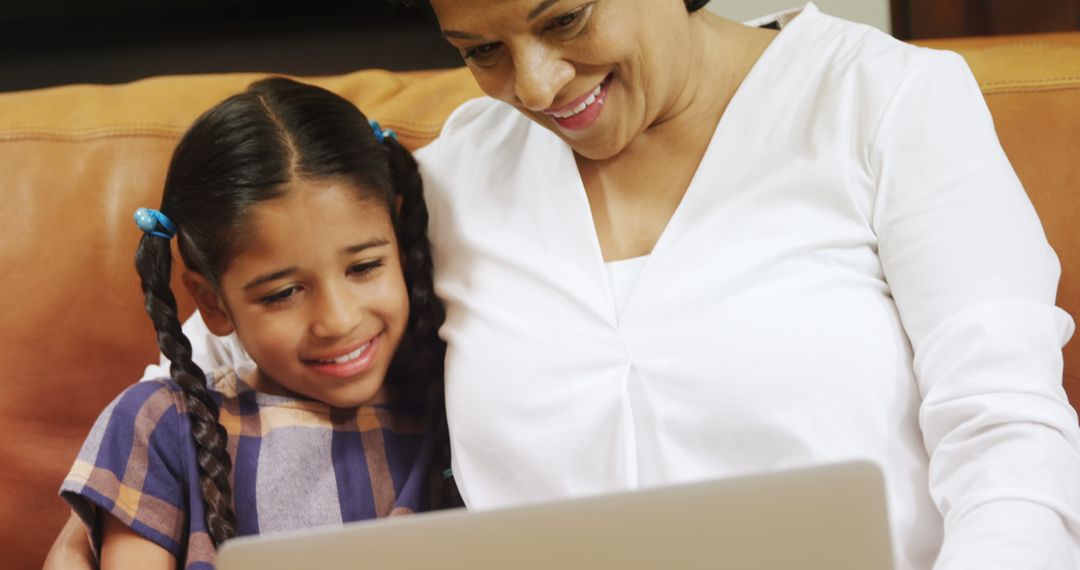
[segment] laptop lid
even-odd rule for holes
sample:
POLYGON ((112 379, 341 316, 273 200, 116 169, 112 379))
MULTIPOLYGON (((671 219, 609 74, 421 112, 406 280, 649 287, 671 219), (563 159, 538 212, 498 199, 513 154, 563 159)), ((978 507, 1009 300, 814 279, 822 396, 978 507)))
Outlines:
POLYGON ((774 570, 798 568, 840 570, 891 570, 893 566, 883 481, 879 469, 871 463, 857 462, 480 512, 444 511, 277 534, 239 538, 222 545, 215 564, 219 570, 352 569, 363 567, 423 569, 595 569, 720 568, 774 570))

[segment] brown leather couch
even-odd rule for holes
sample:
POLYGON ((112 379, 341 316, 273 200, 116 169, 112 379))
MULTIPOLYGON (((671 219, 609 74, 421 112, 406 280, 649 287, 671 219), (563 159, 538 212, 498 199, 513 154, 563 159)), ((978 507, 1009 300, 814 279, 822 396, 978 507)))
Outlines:
MULTIPOLYGON (((143 311, 132 257, 139 234, 130 217, 135 207, 158 205, 166 164, 177 138, 199 113, 258 77, 250 74, 154 78, 116 87, 76 86, 0 95, 0 332, 0 565, 15 569, 38 567, 68 511, 55 492, 96 415, 117 393, 140 376, 143 366, 157 357, 151 326, 143 311)), ((932 42, 934 46, 958 50, 967 57, 983 87, 1003 142, 1040 215, 1064 267, 1058 303, 1073 315, 1080 315, 1080 33, 932 42)), ((396 130, 407 147, 419 147, 437 135, 444 119, 457 104, 480 93, 466 71, 457 70, 394 74, 374 69, 336 77, 310 79, 355 101, 371 117, 396 130)), ((1066 347, 1065 381, 1075 404, 1080 403, 1080 341, 1066 347)))

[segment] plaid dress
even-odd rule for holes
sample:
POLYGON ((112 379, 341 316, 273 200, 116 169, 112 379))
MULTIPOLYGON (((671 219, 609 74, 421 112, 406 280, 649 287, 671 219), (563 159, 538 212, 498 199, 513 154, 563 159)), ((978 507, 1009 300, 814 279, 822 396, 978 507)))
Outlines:
MULTIPOLYGON (((348 409, 334 408, 324 403, 258 393, 229 370, 212 375, 210 391, 220 407, 220 420, 229 435, 228 451, 234 464, 231 477, 239 536, 266 533, 402 514, 427 509, 429 501, 429 465, 432 443, 425 418, 394 411, 391 406, 377 405, 348 409)), ((176 557, 179 568, 204 569, 213 567, 214 550, 207 531, 196 463, 196 449, 180 388, 171 380, 155 380, 134 384, 113 401, 98 418, 59 492, 90 528, 96 552, 100 552, 101 535, 94 509, 103 508, 142 536, 162 546, 176 557)))

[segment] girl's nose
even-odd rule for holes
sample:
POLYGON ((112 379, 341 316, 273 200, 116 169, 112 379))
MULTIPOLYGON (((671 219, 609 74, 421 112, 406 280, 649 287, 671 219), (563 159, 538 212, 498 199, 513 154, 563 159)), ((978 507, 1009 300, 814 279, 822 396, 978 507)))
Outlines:
POLYGON ((349 335, 363 319, 364 313, 362 306, 353 296, 344 291, 328 289, 323 291, 318 300, 313 306, 313 311, 310 328, 312 335, 319 338, 330 338, 345 337, 349 335))
POLYGON ((559 52, 541 44, 524 47, 515 58, 514 67, 514 94, 521 105, 532 111, 542 111, 551 108, 562 89, 575 77, 575 68, 571 63, 563 59, 559 52))

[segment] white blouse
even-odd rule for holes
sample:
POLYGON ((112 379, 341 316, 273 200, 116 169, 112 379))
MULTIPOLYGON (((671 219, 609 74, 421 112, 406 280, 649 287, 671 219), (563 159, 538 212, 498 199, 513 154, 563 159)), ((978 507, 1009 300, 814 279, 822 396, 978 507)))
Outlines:
POLYGON ((609 262, 605 262, 605 270, 614 303, 617 317, 621 313, 632 290, 647 262, 648 255, 634 258, 609 262))
POLYGON ((503 103, 484 98, 465 104, 450 117, 440 138, 417 153, 427 187, 439 294, 447 303, 447 394, 455 477, 470 508, 483 509, 854 459, 872 459, 885 473, 898 569, 1079 568, 1080 558, 1080 428, 1062 387, 1062 346, 1074 332, 1071 318, 1053 304, 1060 267, 1029 201, 998 142, 985 102, 965 62, 955 54, 908 46, 873 29, 823 15, 810 3, 786 25, 749 74, 727 109, 680 206, 628 289, 609 280, 572 150, 558 138, 503 103))
MULTIPOLYGON (((508 106, 487 98, 467 103, 452 115, 438 140, 418 152, 429 198, 438 294, 447 302, 447 398, 456 478, 469 507, 481 509, 854 459, 874 460, 885 472, 898 568, 931 568, 941 551, 938 568, 1078 568, 1076 529, 1080 527, 1080 428, 1062 387, 1062 347, 1074 324, 1053 302, 1060 268, 1031 205, 998 142, 990 115, 969 68, 957 54, 912 47, 870 28, 825 16, 810 4, 775 38, 733 98, 684 197, 621 307, 609 283, 573 151, 558 138, 508 106)), ((606 112, 618 112, 618 98, 611 98, 606 112)))

